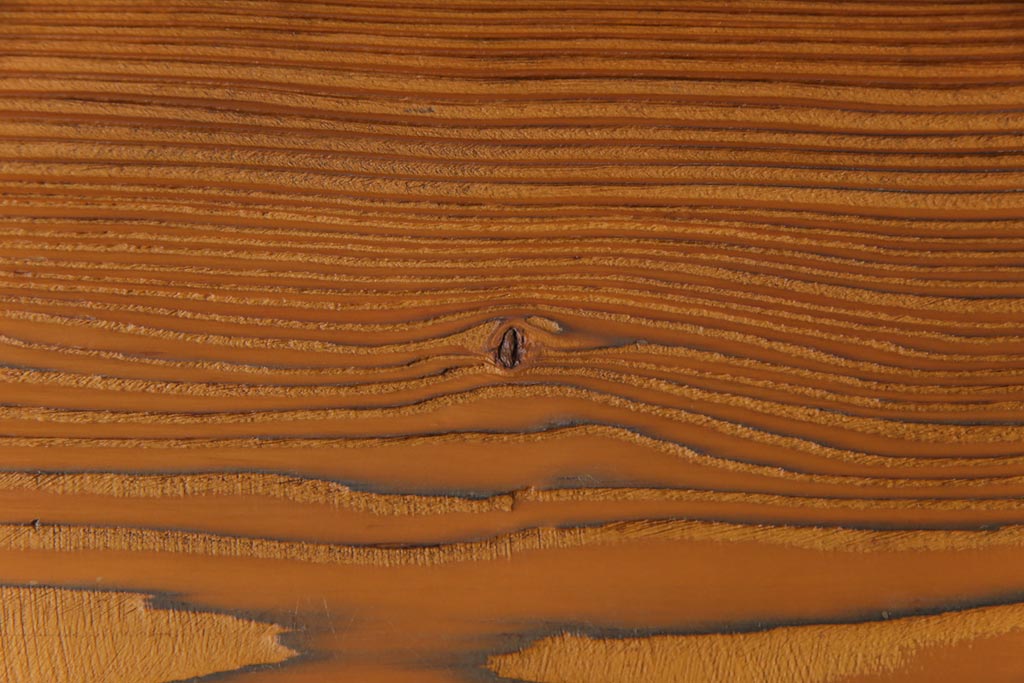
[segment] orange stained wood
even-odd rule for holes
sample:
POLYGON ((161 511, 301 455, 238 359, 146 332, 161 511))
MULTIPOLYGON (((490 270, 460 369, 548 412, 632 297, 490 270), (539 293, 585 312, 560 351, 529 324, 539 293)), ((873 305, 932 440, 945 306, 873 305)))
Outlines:
POLYGON ((430 683, 1019 683, 1024 677, 1024 125, 1024 3, 1013 1, 838 0, 438 1, 0 0, 0 683, 171 683, 176 681, 430 683))

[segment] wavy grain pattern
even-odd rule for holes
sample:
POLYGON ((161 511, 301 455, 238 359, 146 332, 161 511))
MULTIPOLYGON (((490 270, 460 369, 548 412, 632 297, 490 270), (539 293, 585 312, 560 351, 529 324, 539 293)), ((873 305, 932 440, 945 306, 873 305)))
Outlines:
POLYGON ((0 578, 2 681, 176 681, 226 671, 243 683, 534 681, 544 683, 1020 680, 1024 542, 1024 4, 998 1, 570 0, 566 2, 166 0, 0 1, 0 578))

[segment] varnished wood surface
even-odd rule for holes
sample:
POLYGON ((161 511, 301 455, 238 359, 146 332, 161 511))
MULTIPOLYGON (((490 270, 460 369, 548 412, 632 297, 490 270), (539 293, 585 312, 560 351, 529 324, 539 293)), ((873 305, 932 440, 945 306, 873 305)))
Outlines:
POLYGON ((173 681, 432 683, 768 683, 1020 681, 1024 675, 1024 3, 1014 2, 814 2, 798 0, 341 2, 0 0, 0 681, 23 683, 169 683, 173 681))

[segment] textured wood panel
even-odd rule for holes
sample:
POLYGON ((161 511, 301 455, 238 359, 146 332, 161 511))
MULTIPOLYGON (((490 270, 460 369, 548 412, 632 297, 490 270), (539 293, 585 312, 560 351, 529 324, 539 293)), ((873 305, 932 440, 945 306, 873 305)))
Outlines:
POLYGON ((1024 675, 1024 177, 1024 3, 799 0, 266 2, 257 0, 0 0, 0 680, 22 683, 167 683, 211 675, 242 683, 498 683, 1019 682, 1024 675))

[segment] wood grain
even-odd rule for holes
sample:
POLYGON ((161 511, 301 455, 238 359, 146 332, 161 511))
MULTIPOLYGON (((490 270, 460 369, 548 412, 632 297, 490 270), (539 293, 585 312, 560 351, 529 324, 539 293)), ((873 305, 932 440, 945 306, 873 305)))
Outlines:
POLYGON ((382 683, 1001 682, 1024 673, 1024 307, 1024 5, 1018 2, 809 0, 496 2, 0 0, 0 681, 295 683, 348 680, 382 683))
MULTIPOLYGON (((488 665, 504 677, 534 681, 603 681, 698 680, 823 682, 864 678, 887 678, 894 674, 941 675, 937 670, 953 657, 979 656, 969 650, 981 646, 989 657, 992 652, 1020 650, 1024 615, 1021 605, 1015 604, 927 616, 869 622, 788 626, 758 632, 677 636, 658 636, 612 640, 563 635, 534 644, 527 650, 493 658, 488 665)), ((990 665, 987 669, 988 680, 1005 680, 990 665)))
POLYGON ((27 587, 0 587, 0 638, 4 644, 3 680, 46 683, 61 682, 128 681, 146 683, 159 681, 193 679, 216 673, 281 662, 297 654, 276 641, 282 629, 224 615, 154 608, 145 596, 110 592, 27 587))

